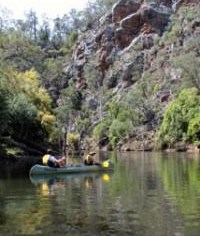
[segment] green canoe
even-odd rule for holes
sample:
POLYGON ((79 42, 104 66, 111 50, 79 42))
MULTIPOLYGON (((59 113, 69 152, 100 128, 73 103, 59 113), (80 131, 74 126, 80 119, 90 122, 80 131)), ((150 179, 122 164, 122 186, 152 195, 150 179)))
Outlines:
POLYGON ((29 174, 31 175, 29 176, 38 175, 52 175, 63 174, 82 173, 86 173, 97 172, 108 171, 113 170, 114 167, 112 163, 109 162, 109 165, 104 166, 100 164, 89 165, 79 164, 70 165, 65 167, 57 168, 55 168, 47 166, 39 165, 35 165, 31 168, 29 174))

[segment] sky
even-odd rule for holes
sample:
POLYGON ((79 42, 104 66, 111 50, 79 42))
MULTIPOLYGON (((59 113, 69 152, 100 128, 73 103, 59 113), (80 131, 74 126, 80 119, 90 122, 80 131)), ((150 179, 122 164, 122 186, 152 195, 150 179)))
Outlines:
POLYGON ((0 0, 0 8, 5 8, 11 11, 12 13, 11 17, 17 19, 23 19, 26 12, 27 12, 31 9, 36 12, 37 16, 41 16, 46 15, 46 17, 53 19, 59 16, 61 17, 68 12, 73 8, 80 10, 85 8, 87 4, 88 0, 0 0))

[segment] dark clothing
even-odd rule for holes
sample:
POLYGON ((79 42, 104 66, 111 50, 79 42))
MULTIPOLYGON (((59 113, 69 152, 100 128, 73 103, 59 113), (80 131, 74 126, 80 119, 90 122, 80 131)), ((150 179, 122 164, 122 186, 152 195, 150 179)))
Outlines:
POLYGON ((93 165, 94 164, 94 160, 92 156, 88 154, 84 159, 84 164, 87 165, 93 165))
POLYGON ((44 165, 48 165, 48 166, 56 168, 60 167, 58 163, 56 158, 55 157, 48 154, 47 154, 43 156, 43 163, 44 165))
POLYGON ((58 163, 56 162, 56 158, 52 156, 50 156, 47 162, 47 165, 51 167, 59 168, 60 167, 58 163))

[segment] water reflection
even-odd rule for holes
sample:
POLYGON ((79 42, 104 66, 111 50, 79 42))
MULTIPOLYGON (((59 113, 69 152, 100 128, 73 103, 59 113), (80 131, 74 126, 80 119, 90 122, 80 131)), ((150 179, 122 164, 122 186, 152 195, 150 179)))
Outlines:
POLYGON ((171 205, 173 205, 177 210, 183 217, 183 222, 185 231, 187 235, 196 235, 200 228, 200 187, 199 189, 200 183, 200 160, 198 156, 194 156, 174 155, 173 158, 167 157, 163 160, 161 165, 162 175, 161 173, 164 188, 166 192, 171 205))
POLYGON ((88 173, 84 174, 76 174, 60 175, 54 176, 48 175, 40 176, 42 175, 36 176, 31 176, 30 179, 31 181, 35 186, 39 186, 39 191, 41 191, 41 194, 46 196, 49 195, 54 195, 58 193, 61 189, 65 189, 66 184, 74 186, 79 185, 79 186, 83 184, 83 187, 84 185, 86 189, 92 189, 94 186, 98 178, 101 178, 103 182, 109 182, 111 173, 88 173))
POLYGON ((130 235, 143 236, 148 235, 161 236, 175 235, 184 236, 194 236, 199 235, 200 225, 200 157, 194 158, 185 154, 138 153, 122 153, 117 155, 113 154, 109 157, 115 162, 115 171, 112 173, 77 174, 60 176, 43 176, 39 178, 23 179, 0 179, 0 232, 3 236, 7 234, 44 235, 48 234, 67 235, 130 235))

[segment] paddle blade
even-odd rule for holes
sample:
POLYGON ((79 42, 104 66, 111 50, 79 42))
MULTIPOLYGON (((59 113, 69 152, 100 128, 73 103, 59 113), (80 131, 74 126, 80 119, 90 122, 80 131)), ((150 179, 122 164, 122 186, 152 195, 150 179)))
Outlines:
POLYGON ((102 166, 106 168, 109 167, 109 161, 107 160, 108 161, 104 161, 102 162, 102 166))

